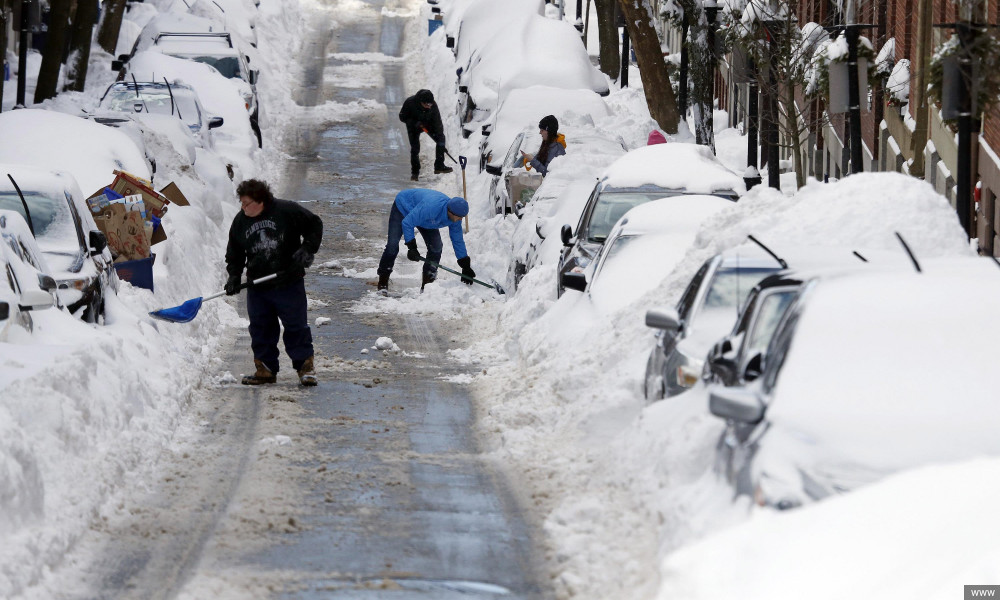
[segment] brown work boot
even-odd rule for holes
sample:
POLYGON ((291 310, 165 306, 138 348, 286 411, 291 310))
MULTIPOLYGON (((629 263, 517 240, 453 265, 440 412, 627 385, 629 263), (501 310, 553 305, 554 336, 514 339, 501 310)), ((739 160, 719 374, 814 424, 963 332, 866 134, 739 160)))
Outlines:
POLYGON ((271 384, 276 382, 276 375, 259 360, 255 359, 254 363, 256 367, 256 372, 252 375, 245 375, 242 379, 242 385, 252 385, 271 384))
POLYGON ((305 360, 297 372, 298 373, 301 385, 306 386, 316 386, 318 382, 315 374, 313 357, 311 356, 305 360))
POLYGON ((378 293, 384 296, 388 294, 387 290, 388 288, 390 273, 386 273, 384 274, 379 274, 379 278, 377 288, 378 293))

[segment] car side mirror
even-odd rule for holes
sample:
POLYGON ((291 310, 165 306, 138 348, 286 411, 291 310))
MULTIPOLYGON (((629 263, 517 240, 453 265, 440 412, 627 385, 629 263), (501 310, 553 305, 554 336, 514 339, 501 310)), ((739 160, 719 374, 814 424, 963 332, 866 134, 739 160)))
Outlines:
POLYGON ((763 353, 756 353, 748 362, 744 370, 743 377, 744 381, 749 382, 758 378, 762 374, 763 353))
POLYGON ((224 123, 224 118, 216 116, 210 118, 208 122, 208 128, 213 129, 221 127, 224 123))
POLYGON ((721 386, 713 386, 709 391, 709 408, 711 413, 718 417, 742 423, 753 424, 759 423, 763 418, 765 410, 764 405, 757 393, 741 388, 729 388, 721 386))
POLYGON ((454 48, 455 46, 455 38, 452 36, 446 36, 446 47, 449 48, 454 48))
POLYGON ((735 380, 736 368, 736 364, 734 360, 723 355, 715 354, 709 358, 708 364, 710 372, 723 381, 731 384, 735 380))
POLYGON ((560 277, 560 282, 563 287, 567 289, 572 289, 581 292, 585 292, 587 285, 586 276, 581 273, 576 273, 570 272, 568 273, 563 273, 560 277))
POLYGON ((39 287, 46 292, 50 292, 57 289, 57 282, 50 276, 46 274, 39 273, 37 277, 38 279, 39 287))
POLYGON ((495 176, 501 176, 503 171, 502 172, 502 168, 494 165, 487 164, 485 167, 485 171, 489 174, 495 176))
POLYGON ((676 309, 672 307, 663 307, 647 310, 645 318, 645 324, 649 327, 663 330, 668 336, 676 336, 681 328, 680 318, 676 309))
POLYGON ((466 94, 468 93, 468 86, 464 85, 459 85, 458 88, 459 93, 466 94))
POLYGON ((53 297, 49 292, 41 290, 27 290, 21 294, 19 301, 19 308, 23 311, 39 310, 51 307, 54 304, 53 297))
POLYGON ((566 224, 562 226, 560 233, 561 235, 561 240, 564 246, 571 246, 572 234, 572 229, 570 225, 566 224))
POLYGON ((542 226, 542 222, 537 222, 535 225, 535 232, 538 237, 542 240, 546 239, 544 234, 543 234, 541 230, 542 226))
POLYGON ((248 75, 249 84, 254 85, 257 83, 258 77, 258 71, 254 70, 251 70, 248 75))
POLYGON ((10 305, 6 302, 0 302, 0 321, 5 320, 9 318, 10 310, 10 305))
POLYGON ((114 71, 120 71, 122 70, 124 66, 124 62, 120 60, 112 60, 111 65, 111 69, 114 71))
POLYGON ((92 256, 101 253, 107 246, 107 238, 103 232, 96 230, 92 230, 89 234, 89 242, 92 252, 92 256))

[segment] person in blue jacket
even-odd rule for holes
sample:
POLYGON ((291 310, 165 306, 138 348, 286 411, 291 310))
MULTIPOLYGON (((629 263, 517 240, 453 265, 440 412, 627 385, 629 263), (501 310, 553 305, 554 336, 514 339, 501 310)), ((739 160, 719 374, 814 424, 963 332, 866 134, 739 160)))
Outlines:
POLYGON ((461 221, 469 212, 468 202, 462 197, 450 197, 436 190, 416 188, 401 191, 396 195, 389 216, 387 243, 378 266, 378 289, 384 296, 387 292, 389 280, 399 249, 399 241, 402 237, 408 249, 407 259, 417 262, 424 260, 418 250, 415 234, 419 231, 427 246, 427 257, 424 263, 421 288, 436 279, 437 268, 429 262, 439 263, 444 246, 438 229, 447 226, 457 261, 462 270, 463 282, 470 286, 475 275, 465 246, 461 221))

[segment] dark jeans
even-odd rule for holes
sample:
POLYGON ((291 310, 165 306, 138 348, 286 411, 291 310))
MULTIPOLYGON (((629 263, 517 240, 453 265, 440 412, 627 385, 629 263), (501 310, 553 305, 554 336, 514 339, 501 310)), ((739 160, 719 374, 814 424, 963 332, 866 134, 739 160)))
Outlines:
MULTIPOLYGON (((419 135, 424 132, 417 127, 407 126, 407 130, 410 147, 410 153, 411 173, 415 175, 419 174, 420 169, 419 154, 420 148, 419 135)), ((444 163, 445 138, 442 132, 436 135, 428 134, 436 143, 436 150, 434 168, 439 169, 445 166, 444 163)))
POLYGON ((307 319, 307 302, 303 279, 299 279, 287 285, 273 289, 261 289, 249 288, 247 296, 247 309, 250 322, 249 330, 254 358, 261 361, 274 373, 278 373, 279 363, 278 341, 280 332, 279 321, 284 327, 283 341, 294 368, 298 371, 305 360, 314 354, 311 332, 307 319))
MULTIPOLYGON (((404 217, 394 202, 391 209, 389 218, 387 243, 379 263, 378 275, 386 275, 391 274, 399 250, 400 240, 403 236, 402 222, 404 217)), ((439 231, 435 229, 428 229, 417 227, 417 231, 421 234, 427 248, 426 259, 438 263, 442 255, 443 245, 439 231)), ((425 261, 423 267, 423 273, 432 278, 436 277, 437 268, 425 261)))

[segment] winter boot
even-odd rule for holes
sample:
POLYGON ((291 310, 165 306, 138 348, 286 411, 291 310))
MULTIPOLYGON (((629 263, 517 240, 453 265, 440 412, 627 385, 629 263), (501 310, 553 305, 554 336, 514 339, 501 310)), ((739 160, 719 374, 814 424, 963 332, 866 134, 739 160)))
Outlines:
POLYGON ((388 288, 390 273, 386 273, 384 274, 379 274, 379 278, 377 288, 378 293, 384 296, 388 296, 388 288))
POLYGON ((254 363, 256 367, 256 372, 252 375, 245 375, 242 379, 242 385, 253 385, 270 384, 276 382, 276 375, 259 360, 255 359, 254 363))
POLYGON ((453 168, 449 167, 445 165, 435 166, 434 171, 435 174, 445 174, 453 172, 453 168))
POLYGON ((413 181, 418 181, 419 175, 420 174, 416 172, 412 172, 411 175, 410 180, 413 181))
POLYGON ((305 360, 302 365, 297 371, 302 386, 316 386, 318 382, 315 374, 313 357, 311 356, 305 360))
POLYGON ((421 293, 427 284, 433 283, 436 279, 436 274, 433 274, 425 272, 422 275, 421 293))

